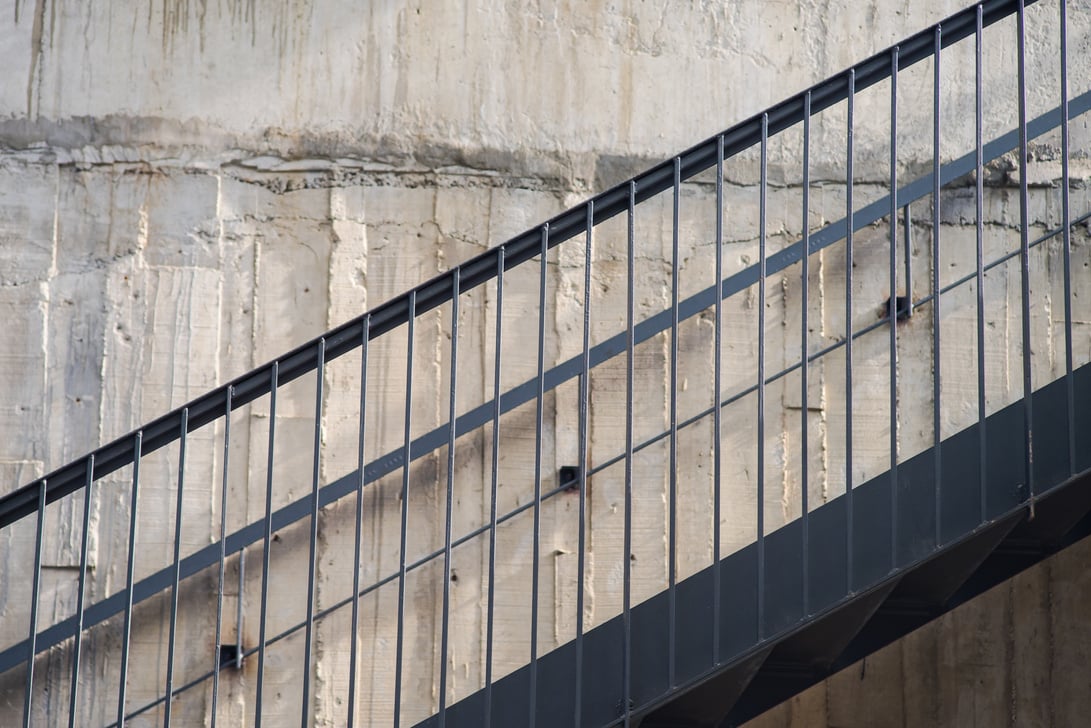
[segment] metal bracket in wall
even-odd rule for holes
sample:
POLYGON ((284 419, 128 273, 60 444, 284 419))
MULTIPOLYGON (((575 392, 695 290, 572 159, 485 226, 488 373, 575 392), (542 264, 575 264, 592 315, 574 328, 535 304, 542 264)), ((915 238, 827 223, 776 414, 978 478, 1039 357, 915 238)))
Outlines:
MULTIPOLYGON (((894 300, 896 320, 901 321, 908 320, 911 316, 911 302, 909 296, 896 296, 894 300)), ((885 319, 889 318, 890 304, 891 304, 890 297, 883 302, 881 309, 881 318, 885 319)))
POLYGON ((561 466, 559 469, 559 487, 566 491, 578 491, 580 486, 581 470, 579 466, 561 466))
POLYGON ((242 645, 228 644, 218 646, 219 664, 221 668, 228 667, 240 668, 241 664, 241 659, 244 652, 242 645))

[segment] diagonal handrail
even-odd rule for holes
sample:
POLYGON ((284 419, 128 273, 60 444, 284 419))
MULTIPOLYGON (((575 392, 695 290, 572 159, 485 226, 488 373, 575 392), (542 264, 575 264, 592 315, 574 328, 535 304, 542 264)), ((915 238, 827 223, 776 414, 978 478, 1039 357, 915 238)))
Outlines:
MULTIPOLYGON (((103 622, 126 608, 127 592, 123 590, 84 609, 82 628, 86 629, 103 622)), ((182 580, 218 562, 222 554, 219 540, 180 560, 178 572, 182 580)), ((137 603, 169 588, 176 574, 173 564, 154 573, 133 585, 133 603, 137 603)), ((35 649, 39 654, 73 636, 78 629, 75 615, 43 630, 36 636, 35 649)), ((225 538, 224 555, 232 555, 261 540, 266 526, 261 518, 225 538)), ((371 483, 404 466, 404 448, 399 448, 366 464, 363 483, 371 483)), ((326 506, 356 491, 359 480, 359 470, 353 471, 324 486, 319 492, 319 507, 326 506)), ((818 252, 845 238, 846 220, 842 217, 808 236, 808 255, 818 252)), ((551 368, 544 374, 544 389, 549 391, 583 373, 582 353, 551 368)), ((272 530, 278 530, 311 515, 311 496, 289 503, 272 514, 272 530)), ((412 441, 413 461, 447 444, 452 430, 447 422, 412 441)), ((886 195, 853 213, 853 231, 862 230, 890 214, 890 195, 886 195)), ((899 210, 929 195, 933 188, 933 177, 929 173, 898 189, 895 200, 899 210)), ((689 319, 711 306, 716 301, 717 285, 713 285, 679 302, 679 320, 689 319)), ((492 420, 496 402, 491 400, 456 418, 456 434, 465 434, 492 420)), ((758 265, 752 265, 723 280, 718 287, 723 300, 752 286, 759 277, 758 265)), ((533 378, 500 396, 500 412, 506 413, 537 397, 537 378, 533 378)), ((590 366, 596 366, 626 351, 626 334, 622 332, 589 349, 590 366)), ((635 343, 646 341, 671 327, 671 310, 663 311, 634 326, 635 343)), ((800 261, 804 252, 802 239, 767 258, 766 275, 772 275, 800 261)), ((1012 130, 983 145, 983 162, 993 161, 1019 146, 1019 129, 1012 130)), ((976 164, 976 151, 942 165, 939 180, 944 185, 973 171, 976 164)), ((333 347, 347 347, 353 333, 359 346, 363 333, 362 322, 352 322, 334 330, 326 341, 326 361, 333 347)), ((1061 112, 1059 106, 1027 123, 1027 139, 1036 138, 1060 126, 1061 112)), ((26 661, 29 638, 0 651, 0 674, 26 661)), ((1091 111, 1091 90, 1069 101, 1069 120, 1091 111)), ((306 346, 279 360, 295 366, 306 346)), ((1035 242, 1034 246, 1060 233, 1054 230, 1035 242)), ((441 275, 441 279, 453 280, 458 268, 441 275)), ((778 372, 767 378, 769 383, 787 372, 778 372)), ((417 561, 422 564, 438 554, 430 554, 417 561)), ((86 469, 79 460, 81 477, 86 479, 86 469)), ((925 296, 914 304, 923 305, 932 296, 925 296)), ((1087 215, 1072 221, 1073 226, 1086 219, 1087 215)), ((541 233, 534 233, 540 246, 541 233)), ((238 401, 237 389, 231 402, 238 401)))
MULTIPOLYGON (((896 57, 887 49, 742 122, 627 181, 592 198, 593 205, 581 204, 442 274, 382 304, 372 310, 190 402, 88 454, 94 458, 92 482, 133 463, 135 432, 142 433, 141 454, 146 455, 179 439, 184 416, 188 433, 222 417, 230 399, 232 411, 270 392, 271 371, 277 367, 279 384, 286 384, 317 368, 319 347, 324 345, 326 362, 352 351, 362 343, 364 316, 370 317, 369 339, 376 338, 408 321, 411 297, 415 300, 414 315, 419 315, 450 301, 455 290, 465 292, 495 278, 501 255, 505 271, 539 255, 543 233, 549 249, 628 209, 631 183, 636 183, 635 203, 642 202, 670 188, 674 182, 676 161, 680 180, 685 180, 716 165, 718 155, 727 158, 759 143, 763 133, 774 134, 802 121, 808 108, 812 116, 849 97, 851 88, 855 94, 890 77, 893 73, 931 57, 936 51, 936 29, 942 26, 942 49, 976 33, 979 6, 971 6, 899 43, 896 57)), ((0 529, 38 510, 40 484, 45 482, 45 504, 52 503, 84 487, 87 477, 86 455, 0 498, 0 529)), ((1011 15, 1021 4, 1013 0, 986 0, 980 4, 982 28, 1011 15)), ((757 271, 752 268, 724 281, 724 291, 730 281, 757 280, 757 271)), ((768 260, 783 267, 795 261, 786 250, 768 260)), ((835 235, 838 222, 825 228, 835 235)), ((553 386, 565 379, 548 378, 553 386)), ((812 236, 812 253, 819 238, 812 236)), ((1031 5, 1037 0, 1024 0, 1023 5, 1031 5)))

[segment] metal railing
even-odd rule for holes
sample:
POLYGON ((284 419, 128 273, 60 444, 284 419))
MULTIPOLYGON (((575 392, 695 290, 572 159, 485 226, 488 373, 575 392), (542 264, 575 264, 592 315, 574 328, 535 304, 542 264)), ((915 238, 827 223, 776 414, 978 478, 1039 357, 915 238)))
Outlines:
MULTIPOLYGON (((173 705, 185 695, 202 695, 200 709, 215 725, 226 681, 256 659, 250 715, 255 726, 271 720, 263 708, 272 671, 279 689, 290 678, 298 682, 300 722, 308 724, 316 709, 317 633, 347 611, 349 643, 343 715, 352 726, 363 698, 363 642, 381 635, 395 644, 389 664, 370 665, 371 696, 392 682, 392 698, 384 714, 397 726, 435 713, 441 726, 450 702, 482 688, 487 695, 501 671, 494 665, 506 524, 517 525, 530 535, 525 662, 531 667, 527 694, 527 724, 535 723, 536 659, 558 641, 575 641, 574 705, 580 706, 583 686, 581 640, 602 615, 588 618, 589 526, 593 482, 610 484, 620 468, 620 562, 604 568, 617 570, 618 610, 623 615, 624 637, 618 647, 624 675, 618 725, 646 707, 632 702, 629 612, 639 598, 634 585, 634 513, 641 456, 664 447, 665 587, 670 596, 669 639, 674 644, 674 590, 684 576, 679 509, 682 489, 689 489, 687 433, 710 427, 707 554, 716 564, 735 545, 723 531, 724 518, 753 521, 753 538, 759 556, 754 593, 760 616, 765 577, 764 537, 779 525, 767 508, 770 438, 798 437, 798 502, 791 514, 803 522, 803 544, 819 475, 810 471, 815 366, 839 371, 842 479, 851 514, 853 485, 860 483, 860 415, 854 393, 871 405, 878 400, 861 392, 858 345, 876 357, 874 342, 884 337, 886 362, 887 469, 896 483, 898 465, 913 453, 905 435, 909 415, 899 403, 900 362, 917 351, 928 351, 931 371, 930 430, 923 446, 935 446, 936 546, 941 546, 941 446, 952 425, 945 421, 944 378, 961 379, 944 364, 946 305, 973 318, 974 422, 984 423, 986 414, 1005 402, 989 402, 986 296, 989 272, 1005 273, 1017 261, 1020 389, 1012 396, 1023 401, 1026 494, 1033 501, 1033 413, 1028 395, 1045 376, 1034 369, 1032 257, 1060 241, 1064 375, 1071 384, 1075 362, 1071 231, 1089 217, 1072 217, 1068 121, 1091 109, 1091 91, 1069 99, 1066 4, 1062 0, 1057 24, 1060 75, 1055 107, 1033 118, 1029 114, 1024 2, 990 0, 960 13, 387 302, 297 349, 0 499, 0 530, 34 527, 28 636, 0 650, 0 681, 22 669, 23 725, 31 723, 45 665, 62 653, 67 667, 67 701, 49 720, 77 725, 85 703, 105 696, 80 693, 83 646, 95 633, 119 634, 116 691, 107 723, 121 725, 142 715, 171 723, 173 705), (76 612, 40 624, 40 595, 45 516, 51 504, 82 496, 81 554, 74 587, 76 612), (118 473, 127 481, 128 528, 123 588, 88 604, 92 495, 118 473), (478 584, 467 588, 483 603, 481 664, 472 685, 454 686, 452 602, 458 548, 473 545, 484 559, 478 584), (1015 19, 1017 128, 986 142, 984 62, 986 27, 1015 19), (326 371, 341 356, 359 356, 355 388, 348 388, 359 403, 354 471, 324 480, 324 420, 332 397, 326 371), (141 533, 149 527, 137 517, 145 478, 140 467, 153 453, 168 448, 175 474, 173 524, 154 524, 171 534, 169 562, 140 576, 141 533), (234 530, 229 527, 233 416, 249 407, 268 423, 263 480, 259 460, 250 463, 247 492, 262 493, 264 514, 234 530), (210 544, 185 552, 187 458, 196 432, 217 456, 218 519, 210 544), (771 139, 798 140, 801 239, 775 248, 768 225, 771 139), (954 159, 944 158, 943 57, 970 44, 975 65, 973 90, 962 90, 974 112, 973 152, 954 159), (898 153, 902 117, 915 117, 898 80, 930 61, 931 171, 903 185, 908 165, 898 153), (273 625, 270 585, 279 571, 273 544, 290 526, 306 527, 297 548, 307 553, 305 618, 288 625, 273 625), (854 171, 860 119, 857 103, 868 89, 887 91, 888 176, 880 185, 896 193, 876 194, 854 171), (757 165, 757 261, 730 271, 725 231, 735 224, 726 165, 757 165), (1060 131, 1060 224, 1035 235, 1027 148, 1034 139, 1060 131), (1006 249, 990 250, 986 206, 986 167, 1015 151, 1020 211, 1016 241, 1006 249), (637 229, 642 208, 670 210, 668 307, 646 316, 638 300, 643 260, 657 253, 637 229), (419 321, 450 334, 440 357, 448 383, 437 395, 446 414, 439 425, 421 430, 416 421, 419 321), (832 184, 812 182, 813 125, 840 129, 844 150, 825 152, 839 158, 844 174, 842 219, 815 227, 814 193, 832 184), (575 615, 568 633, 542 637, 545 537, 575 543, 574 605, 554 594, 549 606, 575 615), (721 488, 727 480, 724 436, 742 427, 733 406, 745 402, 755 431, 752 515, 721 488), (688 183, 713 205, 709 281, 687 295, 697 277, 685 259, 697 242, 687 239, 681 216, 688 183), (945 195, 972 187, 973 222, 951 224, 973 231, 973 261, 961 274, 950 278, 943 208, 945 195), (428 688, 405 686, 412 612, 433 610, 439 666, 424 680, 428 688), (278 431, 278 395, 294 382, 311 386, 312 439, 305 445, 278 431), (798 338, 784 344, 793 356, 770 354, 767 300, 772 288, 792 281, 798 338), (567 347, 549 325, 556 317, 561 249, 581 276, 572 279, 579 345, 574 356, 560 354, 567 347), (413 490, 439 482, 443 545, 412 545, 413 490), (215 632, 209 664, 180 659, 199 627, 179 625, 194 607, 182 605, 210 580, 216 586, 203 623, 215 632), (753 296, 753 357, 732 368, 725 302, 753 296), (854 255, 886 245, 882 273, 889 295, 869 321, 854 255), (455 523, 463 453, 481 460, 481 471, 474 481, 485 513, 481 521, 455 523), (574 399, 575 465, 556 476, 547 461, 561 459, 547 421, 574 399), (365 552, 362 533, 370 516, 397 519, 396 568, 365 552), (243 639, 246 549, 261 548, 257 642, 243 639), (666 426, 647 434, 638 389, 650 371, 664 376, 666 426), (353 502, 350 543, 346 553, 332 553, 322 545, 324 518, 340 502, 353 502), (286 447, 310 454, 310 483, 305 497, 291 496, 276 455, 286 447), (167 626, 165 668, 133 662, 134 632, 167 626), (320 557, 345 560, 352 588, 337 597, 319 598, 320 557), (771 386, 799 391, 799 423, 779 429, 769 416, 771 386), (461 386, 469 359, 483 354, 466 348, 477 339, 484 344, 492 365, 482 368, 481 398, 467 405, 461 386), (511 309, 512 277, 517 269, 536 279, 534 321, 511 309), (509 338, 534 343, 534 367, 531 375, 512 387, 509 338), (515 472, 530 486, 525 499, 504 507, 505 452, 527 459, 515 472), (596 372, 620 366, 622 402, 596 407, 596 372), (817 297, 810 288, 816 266, 836 267, 843 279, 843 299, 827 289, 817 297), (225 644, 229 571, 238 571, 236 644, 225 644), (137 671, 163 672, 161 688, 137 701, 127 689, 137 671), (820 340, 812 331, 815 315, 842 309, 844 330, 820 340), (415 574, 432 574, 436 606, 414 602, 407 592, 415 574), (275 645, 303 636, 302 658, 295 665, 269 661, 275 645), (710 321, 712 337, 706 349, 688 347, 686 324, 710 321), (565 513, 545 510, 566 496, 573 499, 575 537, 558 535, 565 513), (400 444, 377 455, 368 449, 375 428, 400 432, 400 444), (912 244, 925 245, 930 278, 923 294, 911 266, 918 254, 912 244), (483 307, 496 319, 470 338, 464 312, 483 307), (392 392, 368 386, 381 368, 384 377, 400 362, 405 367, 392 392), (712 365, 701 382, 684 376, 685 358, 712 365), (642 347, 658 346, 663 363, 642 371, 642 347), (382 488, 396 506, 366 499, 364 485, 382 488), (595 433, 617 428, 624 436, 596 445, 595 433), (139 606, 166 599, 164 611, 140 616, 139 606), (930 325, 894 325, 928 310, 930 325), (507 432, 531 433, 522 446, 508 446, 507 432), (624 285, 624 301, 610 303, 610 284, 624 285), (395 610, 387 627, 379 614, 382 598, 395 610), (696 407, 687 387, 703 388, 706 404, 696 407), (419 467, 434 460, 441 475, 423 476, 419 467), (402 407, 379 418, 374 402, 402 407), (973 290, 969 307, 956 294, 973 290)), ((984 472, 989 445, 980 426, 981 518, 988 518, 984 472)), ((891 501, 891 571, 902 565, 897 553, 897 499, 891 501)), ((803 550, 803 603, 811 614, 806 549, 803 550)), ((1070 388, 1065 416, 1074 432, 1075 395, 1070 388)), ((290 569, 287 576, 302 592, 303 573, 290 569)), ((1075 473, 1075 441, 1069 438, 1070 473, 1075 473)), ((845 560, 853 560, 851 516, 845 560)), ((714 624, 719 624, 721 603, 713 603, 714 624)))

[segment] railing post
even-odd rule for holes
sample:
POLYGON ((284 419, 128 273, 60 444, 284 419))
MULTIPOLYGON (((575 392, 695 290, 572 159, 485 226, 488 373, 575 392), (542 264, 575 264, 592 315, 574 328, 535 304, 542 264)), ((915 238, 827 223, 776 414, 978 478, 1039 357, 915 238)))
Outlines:
POLYGON ((681 159, 675 156, 674 163, 672 226, 671 313, 669 357, 670 361, 669 434, 668 550, 668 686, 676 686, 676 646, 677 596, 676 592, 677 572, 677 488, 678 410, 677 406, 678 394, 679 274, 681 263, 679 248, 679 223, 680 205, 681 159))
POLYGON ((273 487, 277 392, 279 384, 279 362, 273 361, 269 375, 269 391, 270 395, 266 485, 265 503, 262 578, 259 620, 259 641, 254 724, 256 728, 260 728, 262 720, 262 707, 265 661, 267 645, 267 623, 269 580, 272 539, 272 519, 273 487))
POLYGON ((129 533, 126 574, 126 599, 124 615, 117 709, 117 728, 122 728, 125 724, 125 712, 128 666, 132 620, 135 555, 137 539, 137 511, 139 487, 140 463, 142 452, 143 431, 137 431, 133 443, 133 473, 131 487, 129 533))
POLYGON ((632 588, 632 542, 634 429, 635 325, 635 215, 637 183, 631 180, 629 187, 627 218, 626 328, 625 340, 626 354, 625 450, 624 469, 624 519, 622 565, 623 569, 623 649, 622 704, 620 712, 625 728, 630 725, 632 705, 632 627, 631 610, 632 588))
POLYGON ((314 620, 315 610, 315 585, 317 574, 317 548, 320 489, 320 465, 322 422, 322 406, 324 387, 324 372, 326 360, 326 341, 324 337, 319 340, 317 353, 315 403, 312 467, 312 480, 309 538, 306 621, 303 665, 303 675, 301 728, 306 728, 309 722, 314 620))
POLYGON ((808 401, 809 379, 809 311, 810 241, 810 150, 811 94, 809 90, 804 98, 802 168, 801 255, 801 347, 800 351, 801 393, 800 451, 801 455, 801 591, 802 612, 805 616, 810 614, 810 576, 809 553, 810 536, 809 497, 809 418, 808 401))
POLYGON ((186 442, 188 433, 189 411, 188 407, 183 409, 180 426, 179 443, 178 483, 176 495, 176 509, 174 529, 173 564, 173 582, 171 588, 171 603, 168 646, 164 710, 164 726, 169 727, 171 720, 172 697, 174 689, 174 663, 177 632, 178 598, 180 575, 181 545, 181 535, 183 512, 184 479, 186 455, 186 442))
POLYGON ((975 229, 977 364, 978 430, 980 493, 980 516, 983 522, 988 516, 987 472, 986 382, 985 361, 984 246, 984 190, 983 131, 983 46, 982 7, 977 5, 977 25, 975 35, 975 175, 976 179, 975 196, 975 229))
POLYGON ((535 439, 533 527, 530 644, 530 679, 528 717, 528 726, 532 728, 536 725, 538 692, 537 675, 540 558, 541 550, 541 513, 542 491, 541 487, 543 454, 544 414, 545 343, 547 271, 549 240, 549 222, 541 227, 539 273, 539 294, 535 426, 535 439))
POLYGON ((856 78, 855 70, 849 70, 847 79, 848 89, 846 100, 846 185, 845 290, 844 294, 846 327, 845 344, 845 444, 846 572, 846 593, 851 593, 855 590, 854 567, 855 539, 853 497, 853 343, 854 333, 853 329, 854 207, 853 201, 854 171, 854 102, 856 78))
POLYGON ((26 665, 26 676, 23 711, 23 727, 29 728, 32 720, 34 666, 35 668, 37 630, 42 553, 43 533, 45 516, 47 480, 43 479, 39 483, 35 534, 30 617, 28 650, 26 665))
MULTIPOLYGON (((220 674, 222 663, 222 628, 225 575, 227 554, 226 549, 226 527, 230 457, 230 425, 234 388, 230 385, 225 394, 223 460, 221 482, 218 576, 217 583, 217 600, 212 688, 209 723, 211 728, 215 728, 217 724, 220 674)), ((241 658, 242 648, 242 636, 240 631, 236 638, 237 655, 241 658)), ((237 598, 240 610, 243 598, 241 578, 237 598)), ((242 566, 242 557, 240 553, 240 573, 242 566)))
POLYGON ((409 293, 408 305, 406 364, 406 381, 404 399, 404 445, 402 486, 398 586, 398 604, 396 646, 395 683, 393 718, 395 728, 400 728, 402 687, 405 611, 406 562, 410 468, 412 457, 411 447, 412 395, 416 306, 416 289, 409 293))
MULTIPOLYGON (((887 317, 889 322, 889 406, 890 412, 889 459, 891 491, 890 512, 890 570, 894 570, 898 563, 898 392, 898 343, 897 324, 900 317, 897 274, 898 188, 898 91, 899 49, 896 45, 891 51, 890 124, 890 201, 889 234, 890 243, 889 258, 889 293, 887 317)), ((912 305, 906 281, 906 308, 912 305)))
POLYGON ((503 331, 504 297, 505 247, 499 247, 496 256, 496 298, 494 343, 492 421, 488 539, 488 588, 486 598, 486 641, 484 673, 485 677, 485 709, 482 728, 491 728, 493 680, 492 671, 494 639, 496 562, 497 513, 501 404, 503 331))
POLYGON ((941 262, 940 248, 941 244, 941 105, 940 86, 941 80, 940 59, 942 44, 942 28, 937 25, 934 32, 933 81, 933 148, 932 273, 933 401, 934 500, 935 542, 936 547, 942 544, 942 476, 941 363, 941 282, 940 278, 941 262))
POLYGON ((768 114, 763 114, 761 121, 760 156, 759 225, 759 252, 757 316, 757 343, 758 347, 757 376, 757 403, 756 482, 757 490, 756 505, 756 544, 757 564, 756 603, 757 635, 759 641, 765 637, 765 594, 766 586, 764 505, 765 495, 764 483, 765 477, 765 310, 767 271, 766 227, 768 114))
POLYGON ((368 352, 370 337, 370 315, 365 314, 362 321, 360 343, 361 351, 358 441, 354 541, 353 554, 353 570, 350 639, 350 653, 346 728, 351 728, 355 725, 358 659, 359 646, 360 578, 362 551, 363 502, 365 473, 365 449, 367 397, 368 352))
POLYGON ((712 392, 713 422, 713 511, 712 515, 713 551, 713 595, 712 660, 714 666, 720 664, 721 581, 721 494, 722 455, 721 432, 722 410, 720 403, 722 383, 722 327, 723 321, 721 288, 723 280, 724 166, 724 140, 721 134, 717 139, 716 177, 715 190, 716 207, 715 228, 715 268, 714 272, 716 291, 714 307, 714 367, 712 392))
POLYGON ((445 509, 445 532, 442 601, 438 725, 442 728, 446 725, 446 707, 448 648, 451 596, 452 560, 452 535, 454 492, 455 450, 457 434, 457 375, 459 312, 459 269, 456 265, 451 272, 452 297, 449 390, 447 473, 445 509))
POLYGON ((1071 253, 1070 164, 1069 111, 1067 21, 1067 0, 1059 0, 1060 70, 1060 91, 1062 171, 1063 263, 1065 346, 1066 405, 1067 411, 1069 475, 1076 474, 1076 437, 1073 342, 1071 253))
POLYGON ((1030 306, 1029 237, 1030 221, 1028 187, 1028 149, 1026 85, 1025 0, 1019 0, 1017 14, 1018 111, 1019 124, 1020 220, 1020 274, 1021 292, 1023 403, 1024 420, 1025 476, 1026 496, 1030 503, 1031 515, 1033 516, 1037 493, 1034 478, 1033 406, 1032 357, 1030 306))
POLYGON ((582 727, 583 709, 583 651, 586 563, 586 516, 589 455, 590 359, 590 342, 592 267, 592 247, 594 220, 594 200, 587 202, 586 213, 587 217, 584 250, 584 287, 583 310, 582 362, 583 370, 580 382, 578 450, 579 476, 577 593, 575 633, 575 691, 573 725, 577 728, 582 727))
POLYGON ((84 500, 79 572, 76 600, 77 599, 73 649, 68 728, 75 728, 78 703, 78 690, 83 627, 85 604, 84 606, 88 563, 89 536, 92 490, 94 471, 95 455, 92 453, 86 457, 86 479, 84 487, 84 500))

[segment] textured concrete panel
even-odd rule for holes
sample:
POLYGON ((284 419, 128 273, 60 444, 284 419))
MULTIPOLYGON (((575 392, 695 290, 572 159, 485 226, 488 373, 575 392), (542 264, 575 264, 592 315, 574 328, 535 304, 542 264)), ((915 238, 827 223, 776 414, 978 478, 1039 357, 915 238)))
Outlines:
MULTIPOLYGON (((0 494, 11 490, 384 302, 709 135, 958 9, 958 4, 746 3, 655 6, 644 3, 335 4, 326 0, 163 4, 135 14, 118 5, 15 1, 0 5, 0 47, 14 82, 0 85, 0 312, 7 324, 0 354, 0 494)), ((800 515, 805 488, 811 509, 890 466, 889 330, 884 324, 853 342, 852 470, 847 470, 845 332, 878 322, 889 294, 889 228, 884 220, 855 233, 851 310, 846 312, 844 243, 811 256, 807 351, 832 350, 810 365, 806 396, 796 369, 765 386, 764 441, 757 439, 758 311, 765 311, 765 375, 795 367, 802 347, 802 267, 796 264, 723 302, 722 382, 709 380, 716 352, 711 308, 635 349, 632 552, 623 554, 625 465, 617 460, 588 480, 585 581, 578 585, 578 493, 562 492, 541 504, 536 564, 532 507, 496 528, 495 612, 488 609, 493 427, 462 435, 456 447, 450 514, 446 446, 415 462, 408 472, 408 547, 400 549, 403 469, 364 489, 357 566, 355 494, 318 514, 315 591, 320 617, 314 622, 310 704, 302 705, 306 578, 310 565, 310 516, 270 535, 270 578, 264 585, 262 539, 226 562, 221 606, 218 563, 182 584, 174 684, 200 678, 212 668, 218 606, 224 644, 258 645, 263 587, 267 597, 265 724, 344 724, 349 660, 355 647, 358 721, 388 724, 399 678, 405 723, 436 709, 442 669, 450 704, 484 685, 488 621, 494 622, 493 680, 523 665, 531 654, 532 574, 538 569, 538 654, 620 613, 625 563, 632 569, 634 603, 665 588, 671 571, 669 508, 676 493, 675 566, 679 579, 754 541, 759 511, 767 532, 800 515), (727 400, 718 444, 708 415, 678 432, 673 473, 668 428, 673 400, 683 421, 727 400), (362 588, 388 582, 359 596, 359 633, 350 634, 351 583, 358 566, 362 588), (402 675, 395 674, 399 585, 406 601, 402 675), (721 447, 721 512, 711 508, 715 446, 721 447), (439 653, 444 593, 451 603, 447 655, 439 653), (458 544, 443 582, 446 519, 458 544), (802 429, 807 428, 807 481, 803 481, 802 429), (760 499, 756 450, 765 452, 760 499)), ((835 677, 758 722, 773 725, 1070 724, 1086 712, 1080 688, 1082 578, 1078 558, 1062 556, 835 677)), ((188 434, 181 532, 175 526, 179 456, 177 443, 145 459, 139 488, 137 578, 170 564, 177 532, 183 557, 263 518, 266 509, 269 429, 275 427, 271 508, 275 510, 312 494, 316 431, 320 486, 357 468, 362 386, 358 352, 327 365, 317 428, 314 373, 281 389, 274 421, 268 396, 235 411, 227 444, 222 422, 188 434)), ((460 413, 494 397, 495 323, 501 319, 503 392, 536 376, 540 260, 506 271, 503 310, 492 282, 462 297, 457 324, 458 365, 452 382, 453 315, 449 303, 416 320, 410 413, 412 437, 446 424, 452 385, 460 413)), ((82 533, 83 497, 68 497, 47 509, 40 607, 43 627, 74 614, 80 547, 89 540, 88 605, 125 590, 133 471, 127 467, 94 485, 88 534, 82 533)), ((585 313, 593 346, 625 330, 627 285, 625 217, 619 216, 593 231, 590 306, 585 312, 583 237, 547 255, 543 358, 547 369, 581 351, 585 313)), ((497 505, 501 515, 532 502, 538 466, 544 492, 556 487, 560 466, 579 465, 579 381, 574 378, 543 397, 540 432, 534 399, 500 418, 497 505)), ((990 413, 1022 396, 1021 280, 1015 259, 984 275, 986 403, 990 413)), ((898 329, 896 450, 902 461, 933 444, 933 310, 927 301, 898 329)), ((940 434, 948 435, 977 420, 976 281, 942 296, 940 434)), ((365 461, 403 448, 407 362, 404 326, 371 343, 366 381, 365 461)), ((1063 249, 1057 238, 1030 253, 1032 381, 1039 386, 1065 372, 1063 249)), ((673 201, 668 191, 637 209, 634 293, 637 322, 672 305, 673 201)), ((679 296, 684 299, 714 284, 715 182, 707 172, 679 189, 679 296)), ((727 162, 722 250, 725 276, 759 260, 759 155, 753 149, 727 162)), ((802 134, 797 128, 770 140, 765 229, 768 253, 794 243, 802 233, 802 134)), ((810 231, 845 215, 846 115, 839 105, 812 120, 810 231)), ((889 85, 880 84, 856 97, 854 206, 887 195, 889 85)), ((166 686, 170 590, 134 612, 128 709, 155 702, 166 686)), ((118 617, 85 633, 78 714, 88 724, 110 723, 116 712, 122 621, 118 617)), ((898 81, 900 184, 932 168, 932 61, 908 69, 898 81)), ((589 466, 601 465, 625 451, 625 355, 598 366, 589 379, 589 466)), ((963 178, 941 192, 939 278, 944 286, 974 270, 976 237, 973 179, 963 178)), ((1016 158, 1013 153, 987 165, 983 242, 987 259, 1016 248, 1021 219, 1016 158)), ((964 45, 943 53, 943 161, 972 149, 973 57, 964 45)), ((24 638, 33 522, 2 533, 1 648, 24 638)), ((986 139, 1015 126, 1013 20, 986 31, 986 139)), ((1037 116, 1057 104, 1056 4, 1036 3, 1027 17, 1031 63, 1027 113, 1037 116)), ((1059 134, 1032 143, 1028 219, 1032 240, 1061 224, 1059 134)), ((1076 364, 1091 360, 1091 249, 1085 224, 1071 238, 1071 346, 1076 364)), ((64 723, 70 686, 71 641, 39 658, 35 721, 64 723)), ((933 273, 932 198, 914 202, 909 287, 897 252, 899 292, 927 296, 933 273)), ((254 721, 257 656, 220 674, 217 711, 222 724, 254 721)), ((1090 125, 1072 124, 1072 213, 1091 206, 1090 125)), ((1090 18, 1070 7, 1071 93, 1085 92, 1090 18)), ((212 709, 211 680, 174 701, 178 724, 201 723, 212 709)), ((16 669, 0 678, 5 698, 17 706, 24 676, 16 669)), ((135 721, 163 722, 161 703, 135 721)))

